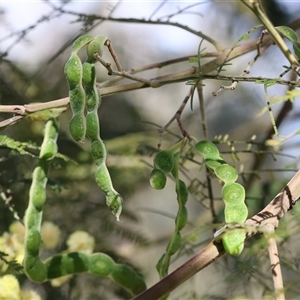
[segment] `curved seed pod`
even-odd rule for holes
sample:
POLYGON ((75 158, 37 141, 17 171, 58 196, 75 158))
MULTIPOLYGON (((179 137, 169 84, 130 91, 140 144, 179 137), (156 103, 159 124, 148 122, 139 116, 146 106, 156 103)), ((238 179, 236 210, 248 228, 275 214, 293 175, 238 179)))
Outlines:
POLYGON ((116 218, 117 221, 121 220, 119 218, 121 214, 122 210, 123 200, 119 193, 113 189, 109 192, 111 193, 106 194, 106 203, 112 213, 116 218))
POLYGON ((69 124, 69 130, 71 135, 75 141, 79 142, 83 142, 85 137, 86 127, 84 115, 85 99, 85 92, 82 86, 82 65, 80 60, 76 53, 72 53, 71 57, 68 61, 65 67, 65 71, 66 77, 69 83, 70 89, 69 94, 70 104, 73 114, 73 116, 69 124))
POLYGON ((150 183, 153 188, 157 190, 161 190, 165 187, 167 179, 165 173, 158 169, 154 169, 151 171, 150 178, 150 183))
POLYGON ((82 83, 85 88, 94 88, 94 86, 96 82, 96 69, 94 63, 86 62, 82 65, 82 83))
POLYGON ((131 293, 131 294, 136 295, 140 293, 146 289, 146 286, 144 282, 141 277, 137 276, 137 274, 129 267, 125 265, 117 264, 116 263, 111 273, 111 277, 115 280, 115 282, 122 286, 131 293))
POLYGON ((244 204, 246 203, 241 203, 237 204, 227 204, 225 207, 224 213, 225 215, 225 219, 226 223, 244 223, 247 218, 248 214, 248 210, 246 205, 244 204))
POLYGON ((76 86, 81 84, 82 76, 82 64, 80 58, 75 54, 76 53, 72 54, 66 64, 65 63, 64 71, 66 78, 69 84, 70 89, 74 89, 76 86))
POLYGON ((72 52, 77 53, 81 48, 85 46, 93 40, 94 40, 94 37, 90 35, 82 35, 73 42, 72 48, 72 52))
POLYGON ((157 153, 154 159, 154 167, 158 169, 159 169, 165 173, 167 173, 171 172, 175 164, 173 152, 169 150, 164 150, 157 153))
POLYGON ((177 199, 179 203, 183 206, 187 203, 188 197, 188 191, 185 182, 184 182, 181 180, 179 180, 179 184, 176 187, 177 199))
POLYGON ((88 62, 93 63, 94 63, 98 60, 95 58, 95 54, 98 53, 100 57, 101 55, 102 57, 103 49, 105 42, 109 39, 105 36, 103 35, 99 35, 95 37, 95 38, 92 42, 88 44, 87 49, 88 62))
POLYGON ((222 197, 226 205, 227 204, 232 203, 232 204, 243 203, 244 203, 245 197, 245 190, 243 186, 238 183, 234 183, 230 184, 226 184, 222 189, 222 197))
POLYGON ((41 211, 46 199, 46 192, 44 183, 36 182, 37 183, 33 184, 31 189, 30 190, 30 195, 32 202, 35 207, 35 208, 37 211, 41 211))
MULTIPOLYGON (((221 179, 225 184, 222 190, 222 195, 225 205, 224 213, 226 223, 242 223, 246 220, 248 213, 247 207, 244 202, 245 200, 245 191, 243 186, 235 182, 238 178, 238 175, 235 169, 227 164, 226 163, 219 154, 217 147, 212 142, 202 141, 195 145, 196 149, 203 155, 207 167, 211 169, 219 179, 221 179)), ((245 231, 241 230, 228 230, 222 237, 222 241, 226 252, 232 255, 239 255, 243 249, 245 237, 245 231)))
POLYGON ((97 169, 95 175, 95 179, 98 186, 104 193, 106 197, 106 203, 109 208, 114 215, 116 216, 116 217, 118 221, 122 210, 122 206, 123 200, 121 196, 114 189, 109 172, 105 164, 101 164, 97 169))
MULTIPOLYGON (((176 192, 177 196, 178 208, 177 215, 175 221, 175 229, 173 235, 170 240, 167 246, 166 251, 161 257, 157 263, 156 268, 159 274, 160 278, 167 276, 171 258, 180 248, 181 244, 181 236, 180 232, 185 226, 187 222, 188 214, 187 210, 185 206, 188 198, 188 191, 184 181, 179 179, 179 160, 181 155, 181 151, 174 153, 174 151, 177 151, 181 144, 180 142, 167 150, 167 155, 162 155, 160 159, 161 159, 164 165, 174 165, 168 168, 170 169, 176 183, 176 192), (169 163, 170 159, 168 158, 171 152, 174 160, 169 163), (165 156, 167 159, 164 160, 165 156), (164 162, 167 161, 167 164, 164 162)), ((161 161, 157 159, 156 165, 161 163, 161 161)), ((164 174, 163 170, 157 170, 164 174)))
POLYGON ((220 179, 226 184, 232 183, 236 181, 238 179, 238 175, 235 169, 235 168, 232 167, 226 164, 225 164, 218 166, 215 170, 215 172, 216 176, 220 179))
POLYGON ((45 264, 47 268, 47 275, 48 279, 52 279, 67 275, 85 272, 87 272, 89 268, 89 257, 87 254, 76 252, 64 254, 63 255, 59 254, 52 257, 46 260, 45 264))
POLYGON ((82 77, 82 82, 85 90, 86 102, 86 108, 87 112, 85 121, 86 127, 86 136, 91 140, 91 148, 93 159, 97 167, 95 175, 95 179, 98 186, 104 193, 106 197, 106 204, 118 220, 122 210, 123 199, 114 188, 110 176, 109 172, 106 166, 106 159, 107 151, 104 143, 100 137, 100 128, 97 110, 101 102, 101 97, 96 86, 96 70, 94 64, 97 60, 95 57, 95 52, 102 56, 103 47, 107 39, 105 36, 98 36, 87 45, 87 53, 88 57, 87 61, 83 64, 82 69, 83 74, 82 77))
POLYGON ((77 85, 73 90, 72 88, 69 92, 70 104, 73 114, 79 114, 77 113, 83 114, 85 105, 85 96, 86 98, 85 92, 81 84, 79 85, 77 85))
POLYGON ((39 257, 39 251, 41 239, 40 232, 43 205, 46 199, 46 192, 45 192, 47 180, 47 176, 50 164, 49 157, 54 157, 55 153, 51 153, 48 157, 47 147, 44 145, 47 145, 49 140, 56 141, 58 132, 57 128, 57 124, 55 120, 51 119, 47 121, 45 128, 44 138, 40 154, 40 160, 32 175, 32 182, 29 193, 29 203, 24 220, 26 230, 25 237, 25 254, 23 263, 25 272, 30 279, 34 281, 41 282, 45 281, 47 278, 47 270, 44 264, 39 257))
POLYGON ((219 160, 205 159, 205 163, 207 167, 213 171, 215 171, 215 169, 223 165, 223 164, 227 164, 222 160, 218 159, 219 160))
POLYGON ((245 235, 245 231, 241 229, 235 229, 227 231, 223 234, 222 239, 222 243, 226 252, 233 256, 238 256, 243 251, 244 245, 245 235))
POLYGON ((25 247, 26 250, 28 255, 34 256, 38 256, 39 252, 39 248, 41 240, 41 236, 39 230, 38 232, 38 228, 32 228, 28 233, 26 239, 27 241, 25 247))
POLYGON ((167 253, 171 256, 176 253, 179 249, 181 245, 181 236, 179 232, 177 232, 172 238, 167 247, 167 253))
POLYGON ((56 255, 46 260, 44 264, 47 271, 47 278, 48 280, 67 275, 87 272, 99 276, 111 276, 114 281, 129 291, 131 294, 136 295, 146 289, 146 286, 143 280, 137 273, 127 266, 122 264, 116 264, 111 257, 103 253, 95 253, 90 255, 88 254, 77 252, 70 253, 56 255))
POLYGON ((103 253, 95 253, 89 256, 89 272, 98 276, 107 276, 111 273, 115 266, 115 263, 111 257, 103 253))
POLYGON ((84 115, 81 113, 80 113, 73 116, 69 123, 69 131, 73 139, 78 142, 83 142, 86 134, 86 124, 84 115))
POLYGON ((195 146, 196 150, 201 154, 203 155, 204 159, 219 160, 223 161, 219 154, 219 151, 215 144, 212 143, 207 141, 199 141, 195 146))
MULTIPOLYGON (((86 135, 91 141, 95 141, 94 142, 99 140, 100 142, 100 135, 99 137, 100 132, 100 128, 98 116, 97 112, 96 111, 94 112, 89 112, 86 116, 86 135)), ((103 147, 105 147, 103 142, 103 147)), ((93 157, 95 157, 94 154, 93 157)))
POLYGON ((45 265, 38 256, 34 255, 27 254, 26 257, 26 265, 24 260, 24 262, 23 262, 26 275, 33 281, 41 283, 47 280, 47 269, 45 265))
POLYGON ((178 232, 182 230, 186 225, 188 218, 188 212, 186 207, 184 206, 179 210, 175 220, 176 229, 178 232))
POLYGON ((91 147, 92 154, 95 164, 98 166, 105 164, 106 156, 107 153, 105 143, 100 139, 92 142, 91 147))
POLYGON ((57 144, 58 128, 58 124, 56 120, 55 119, 51 119, 46 123, 45 130, 45 135, 48 136, 48 139, 43 141, 43 142, 41 146, 40 156, 39 154, 40 159, 44 159, 48 160, 53 159, 57 152, 57 144))

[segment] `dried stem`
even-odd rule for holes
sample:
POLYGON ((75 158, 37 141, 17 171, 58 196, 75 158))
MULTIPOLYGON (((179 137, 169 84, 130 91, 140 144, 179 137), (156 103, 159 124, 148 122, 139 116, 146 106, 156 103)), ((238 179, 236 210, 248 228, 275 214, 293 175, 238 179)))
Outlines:
POLYGON ((271 266, 273 282, 274 286, 275 296, 276 300, 285 300, 283 282, 282 274, 280 264, 278 251, 275 237, 273 236, 272 236, 268 238, 268 245, 269 245, 268 249, 271 266))

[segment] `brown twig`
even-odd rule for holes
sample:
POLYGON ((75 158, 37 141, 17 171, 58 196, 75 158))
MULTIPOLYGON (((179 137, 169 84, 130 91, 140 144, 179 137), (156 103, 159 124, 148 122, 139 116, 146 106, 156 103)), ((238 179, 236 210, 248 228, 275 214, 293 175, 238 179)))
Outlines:
MULTIPOLYGON (((285 300, 283 282, 282 274, 280 264, 279 256, 275 237, 273 236, 272 236, 268 238, 268 249, 271 266, 272 275, 274 287, 275 297, 276 300, 285 300)), ((273 228, 271 231, 275 232, 274 231, 273 228)))

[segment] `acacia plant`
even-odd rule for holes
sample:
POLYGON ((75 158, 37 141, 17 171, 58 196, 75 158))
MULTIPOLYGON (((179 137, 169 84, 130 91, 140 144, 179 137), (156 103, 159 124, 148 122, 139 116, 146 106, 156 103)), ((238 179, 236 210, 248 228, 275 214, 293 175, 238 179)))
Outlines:
MULTIPOLYGON (((0 143, 2 150, 1 197, 9 213, 2 216, 0 252, 1 263, 0 298, 19 299, 37 299, 43 293, 48 297, 66 299, 91 298, 173 299, 171 292, 181 299, 231 299, 235 297, 274 299, 291 299, 300 293, 296 282, 289 279, 290 274, 299 277, 298 249, 294 248, 299 222, 299 210, 295 204, 300 196, 300 174, 297 170, 298 153, 287 163, 282 159, 288 152, 287 145, 296 139, 300 129, 292 129, 286 134, 281 133, 282 124, 294 107, 298 96, 300 47, 297 32, 299 20, 287 24, 273 25, 259 0, 242 0, 238 9, 247 10, 257 17, 257 24, 242 34, 229 48, 216 38, 172 20, 189 11, 201 13, 202 3, 187 5, 164 17, 153 18, 167 4, 163 1, 147 19, 113 17, 120 3, 116 4, 108 15, 78 13, 63 3, 59 5, 48 4, 52 13, 38 23, 67 15, 81 25, 81 32, 56 52, 49 61, 49 67, 62 53, 60 79, 57 84, 67 94, 43 101, 38 101, 45 92, 38 89, 39 77, 24 78, 25 72, 6 59, 11 47, 2 53, 1 72, 10 73, 10 84, 21 104, 4 98, 11 94, 3 88, 3 99, 0 143), (119 43, 102 31, 103 22, 139 24, 158 26, 169 25, 197 36, 198 44, 190 55, 133 68, 124 69, 119 43), (109 122, 102 122, 101 103, 106 96, 124 96, 125 92, 150 89, 160 90, 167 85, 178 85, 186 89, 186 95, 178 107, 174 107, 173 116, 164 126, 148 120, 137 132, 105 140, 104 133, 109 122), (232 107, 229 102, 218 110, 218 105, 242 89, 250 102, 256 92, 246 93, 246 84, 251 85, 252 91, 263 90, 265 104, 258 114, 258 121, 267 110, 266 125, 260 125, 260 129, 235 126, 236 133, 226 128, 224 133, 212 136, 208 100, 218 102, 214 107, 220 123, 236 116, 228 113, 232 107), (139 211, 130 206, 130 198, 140 191, 149 192, 148 186, 156 190, 156 197, 164 201, 163 189, 173 187, 170 198, 177 203, 176 215, 150 206, 147 211, 162 219, 166 216, 174 219, 173 227, 161 241, 152 240, 139 230, 139 211), (219 263, 220 278, 226 277, 227 287, 201 291, 195 288, 189 291, 181 284, 202 274, 208 266, 219 263), (166 250, 156 250, 158 259, 150 262, 157 272, 157 283, 148 285, 147 254, 139 261, 135 256, 135 251, 160 245, 166 250), (287 66, 278 65, 267 78, 260 65, 271 48, 277 48, 276 55, 286 58, 287 66), (276 172, 292 171, 295 175, 288 175, 288 183, 280 180, 270 180, 276 172), (192 209, 200 211, 200 206, 209 212, 209 217, 193 217, 192 209), (135 250, 126 256, 120 249, 129 242, 135 250), (147 77, 147 71, 162 69, 158 77, 147 77), (264 162, 270 158, 281 163, 278 168, 264 162), (279 94, 279 87, 287 87, 280 95, 270 96, 273 89, 279 94), (24 287, 29 281, 34 291, 25 291, 24 287), (251 54, 250 61, 236 59, 251 54), (199 106, 199 113, 190 113, 188 101, 193 111, 199 106), (102 80, 100 74, 107 73, 109 78, 102 80), (216 87, 214 83, 222 80, 223 84, 216 87), (258 75, 250 76, 253 69, 258 75), (26 95, 17 93, 26 90, 26 95)), ((32 26, 10 36, 21 38, 36 27, 32 26)), ((214 275, 206 275, 214 285, 214 275)), ((169 95, 170 101, 177 96, 175 93, 169 95)), ((134 49, 135 55, 145 55, 134 49)))

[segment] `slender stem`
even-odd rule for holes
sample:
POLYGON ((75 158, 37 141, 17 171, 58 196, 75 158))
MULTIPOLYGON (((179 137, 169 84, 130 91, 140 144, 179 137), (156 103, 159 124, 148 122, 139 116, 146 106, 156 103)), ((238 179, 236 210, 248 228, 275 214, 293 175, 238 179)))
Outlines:
POLYGON ((273 282, 274 285, 275 297, 276 300, 285 300, 284 291, 283 281, 278 252, 276 241, 274 237, 273 236, 269 238, 268 239, 268 249, 271 266, 273 282))
MULTIPOLYGON (((177 27, 191 33, 204 39, 213 45, 217 50, 217 51, 221 51, 223 48, 221 44, 209 36, 199 31, 193 29, 188 26, 175 22, 168 21, 164 21, 159 19, 157 20, 129 18, 121 18, 105 17, 98 15, 93 15, 93 19, 96 20, 105 20, 114 22, 129 23, 151 24, 156 25, 165 25, 177 27)), ((56 8, 56 10, 60 11, 60 12, 76 16, 77 17, 81 17, 84 15, 83 14, 65 10, 61 8, 56 8)))
POLYGON ((274 26, 263 11, 258 0, 253 0, 249 1, 245 0, 242 0, 243 3, 250 8, 263 24, 273 39, 292 66, 295 65, 299 65, 298 61, 287 46, 283 39, 274 26))

